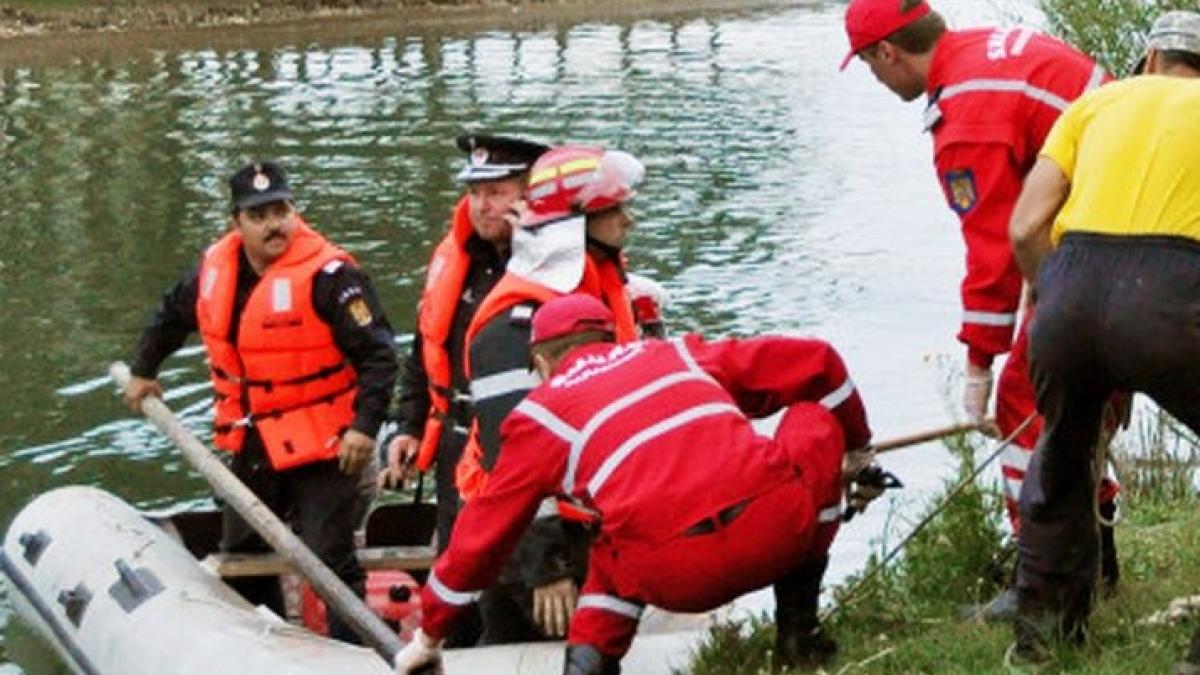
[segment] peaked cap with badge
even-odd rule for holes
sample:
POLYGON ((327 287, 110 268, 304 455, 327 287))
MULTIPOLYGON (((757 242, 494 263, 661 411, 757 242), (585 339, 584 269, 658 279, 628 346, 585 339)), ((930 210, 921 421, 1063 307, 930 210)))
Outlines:
POLYGON ((233 210, 239 211, 278 201, 291 201, 293 197, 286 172, 281 165, 271 160, 246 164, 231 176, 229 182, 233 210))
POLYGON ((474 183, 508 179, 525 173, 529 168, 549 147, 542 144, 513 137, 478 134, 464 134, 457 137, 456 143, 459 148, 468 155, 467 165, 457 174, 456 180, 461 183, 474 183))

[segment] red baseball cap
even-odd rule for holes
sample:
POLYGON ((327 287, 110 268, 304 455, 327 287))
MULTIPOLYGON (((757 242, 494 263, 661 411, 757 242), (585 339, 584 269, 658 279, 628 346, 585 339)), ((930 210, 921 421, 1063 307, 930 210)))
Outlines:
POLYGON ((865 48, 876 43, 909 24, 927 15, 932 11, 930 5, 924 0, 904 11, 903 6, 907 0, 852 0, 847 9, 844 24, 851 48, 840 66, 840 70, 844 70, 855 55, 865 48))
POLYGON ((536 311, 532 320, 531 345, 577 333, 588 331, 600 331, 615 332, 615 321, 613 313, 597 297, 584 293, 576 293, 552 299, 536 311))

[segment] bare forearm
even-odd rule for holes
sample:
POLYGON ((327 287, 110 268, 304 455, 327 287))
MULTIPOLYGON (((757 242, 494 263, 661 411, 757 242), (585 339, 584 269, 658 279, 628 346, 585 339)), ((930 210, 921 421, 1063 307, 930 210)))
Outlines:
POLYGON ((1052 247, 1051 234, 1053 223, 1070 192, 1070 183, 1064 174, 1052 160, 1042 155, 1026 178, 1023 189, 1014 208, 1009 229, 1015 257, 1024 277, 1032 283, 1036 280, 1037 269, 1042 260, 1052 247))

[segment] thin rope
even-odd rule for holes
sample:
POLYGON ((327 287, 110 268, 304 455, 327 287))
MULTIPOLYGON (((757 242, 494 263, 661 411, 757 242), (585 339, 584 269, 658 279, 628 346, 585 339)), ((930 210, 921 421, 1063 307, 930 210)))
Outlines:
POLYGON ((824 612, 819 621, 824 623, 839 610, 847 606, 872 579, 882 570, 928 525, 949 506, 951 502, 968 487, 972 485, 985 468, 998 458, 1033 422, 1038 417, 1036 412, 1025 419, 1009 436, 1002 440, 998 446, 983 462, 979 464, 969 477, 956 486, 935 509, 925 516, 903 540, 889 551, 885 557, 862 578, 843 598, 840 604, 834 606, 824 612))

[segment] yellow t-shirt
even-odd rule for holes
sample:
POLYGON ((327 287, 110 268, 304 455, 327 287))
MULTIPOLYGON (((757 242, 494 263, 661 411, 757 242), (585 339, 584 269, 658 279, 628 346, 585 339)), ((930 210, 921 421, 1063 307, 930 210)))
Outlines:
POLYGON ((1070 195, 1053 223, 1052 240, 1056 245, 1065 232, 1089 232, 1118 235, 1174 235, 1200 240, 1200 79, 1154 76, 1141 76, 1103 86, 1081 97, 1063 112, 1048 136, 1041 153, 1058 165, 1071 183, 1070 195))

